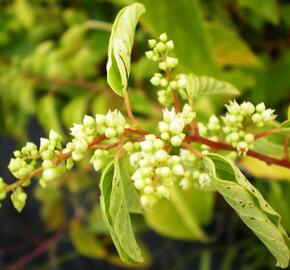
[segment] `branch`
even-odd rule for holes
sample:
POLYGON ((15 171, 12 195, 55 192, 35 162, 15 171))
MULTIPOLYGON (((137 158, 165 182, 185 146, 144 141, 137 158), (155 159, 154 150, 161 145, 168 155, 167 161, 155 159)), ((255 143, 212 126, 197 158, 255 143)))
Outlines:
POLYGON ((45 241, 38 246, 27 254, 19 258, 15 263, 8 267, 9 270, 14 270, 21 269, 35 258, 48 251, 50 247, 61 239, 68 229, 70 224, 71 220, 70 220, 51 238, 45 241))
MULTIPOLYGON (((197 142, 206 145, 210 146, 212 148, 222 150, 234 151, 236 149, 230 145, 226 144, 222 142, 217 142, 198 136, 187 136, 185 140, 185 141, 190 142, 197 142)), ((265 162, 269 165, 273 164, 288 168, 290 169, 290 164, 289 160, 284 159, 280 159, 268 156, 250 149, 247 153, 247 156, 250 156, 256 158, 265 162)))

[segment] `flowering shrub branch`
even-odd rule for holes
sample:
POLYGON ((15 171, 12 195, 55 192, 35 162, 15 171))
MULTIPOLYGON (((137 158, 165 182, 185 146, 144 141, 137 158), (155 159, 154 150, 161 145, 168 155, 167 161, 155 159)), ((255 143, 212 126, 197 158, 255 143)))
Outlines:
MULTIPOLYGON (((135 4, 120 12, 115 22, 109 46, 108 81, 113 90, 119 95, 123 96, 128 118, 131 123, 118 111, 109 111, 106 115, 98 114, 94 117, 86 115, 81 124, 75 124, 71 129, 72 140, 63 147, 61 135, 52 130, 47 138, 41 138, 39 148, 34 144, 29 142, 20 150, 14 152, 14 157, 9 164, 10 171, 18 180, 11 184, 7 184, 0 178, 0 201, 10 192, 13 206, 19 211, 23 210, 27 197, 24 188, 30 184, 30 178, 40 175, 39 183, 44 189, 54 180, 73 167, 74 163, 82 160, 89 150, 93 151, 90 161, 95 170, 104 172, 100 184, 102 214, 121 257, 127 261, 142 261, 140 251, 133 251, 124 241, 123 233, 128 233, 133 247, 136 243, 134 236, 130 233, 132 230, 121 181, 122 177, 118 163, 127 157, 134 172, 131 176, 132 183, 140 196, 140 202, 143 208, 151 208, 162 198, 170 199, 173 187, 177 185, 186 190, 192 188, 211 188, 218 191, 228 200, 233 195, 226 193, 220 183, 219 166, 213 162, 218 162, 226 168, 238 186, 226 188, 237 188, 236 195, 243 201, 245 196, 243 192, 247 192, 249 200, 262 201, 261 197, 248 182, 244 180, 234 163, 239 157, 250 156, 263 161, 269 165, 274 164, 290 169, 288 146, 288 136, 285 137, 284 156, 280 158, 272 157, 256 151, 254 145, 255 141, 286 130, 281 128, 261 130, 275 121, 274 110, 266 108, 264 102, 254 106, 250 101, 239 104, 235 101, 231 101, 226 106, 226 113, 220 117, 212 114, 207 123, 199 122, 194 111, 194 102, 200 95, 223 94, 233 95, 237 93, 236 89, 228 83, 204 76, 200 77, 192 74, 174 74, 179 60, 169 55, 175 44, 165 33, 160 35, 158 40, 149 39, 149 49, 146 53, 147 58, 158 64, 159 72, 154 74, 150 81, 158 90, 158 100, 164 107, 162 120, 158 122, 158 133, 143 130, 132 112, 127 88, 130 65, 130 56, 132 45, 132 38, 127 41, 128 35, 122 35, 125 28, 131 35, 135 30, 136 20, 144 11, 141 4, 135 4), (122 20, 122 16, 128 16, 134 11, 134 16, 122 20), (124 217, 123 225, 128 227, 119 227, 119 221, 124 217), (119 21, 123 23, 119 29, 119 21), (106 199, 105 196, 113 196, 106 199), (119 216, 121 210, 123 215, 119 216)), ((275 246, 279 244, 281 249, 285 250, 285 234, 280 224, 272 224, 268 233, 276 233, 279 240, 269 243, 265 234, 257 234, 267 246, 275 246)), ((270 214, 280 216, 275 212, 256 205, 256 211, 262 215, 270 214)), ((237 208, 234 203, 229 203, 241 216, 245 215, 244 208, 237 208)), ((254 232, 262 224, 246 223, 254 232)), ((288 265, 289 255, 288 251, 288 259, 278 259, 280 266, 288 265)), ((271 249, 275 257, 279 256, 271 249)))

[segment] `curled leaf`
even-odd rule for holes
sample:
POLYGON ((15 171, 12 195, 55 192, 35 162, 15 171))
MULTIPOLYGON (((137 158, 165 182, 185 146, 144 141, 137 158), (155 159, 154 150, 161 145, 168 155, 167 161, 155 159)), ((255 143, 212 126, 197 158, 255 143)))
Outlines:
POLYGON ((110 233, 116 248, 122 260, 128 263, 142 262, 143 260, 140 249, 137 244, 134 234, 129 214, 126 197, 127 196, 124 191, 124 181, 120 173, 120 169, 118 163, 110 163, 101 176, 100 187, 101 193, 100 202, 103 219, 110 233))
POLYGON ((289 239, 285 231, 280 222, 281 217, 268 203, 257 189, 252 185, 232 162, 217 154, 210 154, 203 158, 203 163, 212 180, 212 184, 216 189, 224 198, 227 202, 236 212, 244 222, 257 236, 266 246, 276 259, 278 267, 286 268, 289 263, 289 239))
POLYGON ((107 79, 108 83, 115 93, 123 97, 126 92, 128 84, 128 80, 130 72, 131 50, 132 50, 134 37, 135 33, 135 29, 138 22, 140 16, 145 12, 145 7, 139 3, 135 3, 122 9, 118 14, 114 22, 109 42, 108 52, 107 73, 107 79))

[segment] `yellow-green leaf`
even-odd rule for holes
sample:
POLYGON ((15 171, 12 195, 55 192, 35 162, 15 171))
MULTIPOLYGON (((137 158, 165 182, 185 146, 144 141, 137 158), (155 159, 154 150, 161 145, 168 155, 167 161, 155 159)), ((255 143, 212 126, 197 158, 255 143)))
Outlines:
POLYGON ((139 3, 135 3, 122 9, 118 14, 115 20, 113 25, 109 42, 108 52, 107 73, 107 79, 108 83, 115 93, 122 96, 127 92, 128 80, 130 72, 131 52, 133 45, 135 30, 137 24, 140 16, 145 12, 145 7, 139 3))
POLYGON ((203 163, 212 180, 212 185, 224 198, 227 202, 236 212, 244 222, 266 246, 276 259, 278 267, 286 268, 289 263, 289 247, 290 243, 287 234, 282 226, 280 222, 281 218, 279 214, 275 211, 263 197, 259 191, 252 185, 232 162, 217 154, 210 154, 203 158, 203 163))

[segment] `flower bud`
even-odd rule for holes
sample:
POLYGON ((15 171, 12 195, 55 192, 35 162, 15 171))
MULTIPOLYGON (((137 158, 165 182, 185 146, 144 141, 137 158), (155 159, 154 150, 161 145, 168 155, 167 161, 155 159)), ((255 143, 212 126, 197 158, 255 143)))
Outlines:
POLYGON ((109 127, 105 129, 105 134, 106 138, 110 138, 109 139, 116 137, 117 133, 115 129, 111 127, 109 127))
POLYGON ((150 39, 149 41, 148 39, 148 44, 150 48, 154 48, 157 44, 157 41, 154 39, 150 39))

